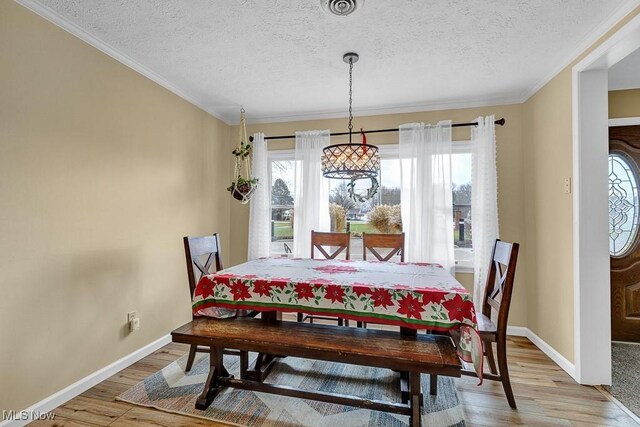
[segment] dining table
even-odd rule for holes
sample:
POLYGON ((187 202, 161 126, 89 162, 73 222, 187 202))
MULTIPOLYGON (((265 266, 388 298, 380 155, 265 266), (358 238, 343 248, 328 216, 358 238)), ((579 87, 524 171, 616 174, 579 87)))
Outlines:
POLYGON ((227 317, 235 315, 236 310, 256 311, 272 315, 284 312, 291 312, 333 316, 361 322, 398 326, 403 335, 415 334, 419 330, 435 333, 450 333, 455 342, 458 355, 464 361, 470 363, 482 382, 483 344, 477 329, 476 314, 471 294, 442 265, 425 262, 392 262, 294 258, 281 257, 256 259, 201 277, 193 293, 192 308, 194 316, 227 317))

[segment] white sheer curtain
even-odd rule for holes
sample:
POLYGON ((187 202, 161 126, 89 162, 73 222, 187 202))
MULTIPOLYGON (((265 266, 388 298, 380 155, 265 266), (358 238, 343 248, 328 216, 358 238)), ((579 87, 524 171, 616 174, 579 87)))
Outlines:
POLYGON ((311 231, 330 231, 329 198, 329 184, 328 179, 322 176, 321 163, 322 149, 330 144, 330 130, 317 131, 296 132, 295 151, 295 183, 294 214, 293 218, 294 230, 293 255, 297 257, 310 258, 311 240, 311 231))
POLYGON ((486 284, 486 279, 492 251, 495 240, 499 237, 497 197, 496 139, 495 134, 495 115, 480 117, 476 119, 478 126, 472 128, 471 134, 472 156, 472 222, 473 236, 472 243, 474 255, 474 300, 478 309, 482 301, 486 284))
POLYGON ((250 202, 250 214, 248 240, 248 259, 250 260, 269 256, 270 248, 270 190, 268 168, 268 151, 264 133, 257 133, 253 135, 253 148, 252 169, 253 177, 258 178, 258 185, 250 202))
POLYGON ((451 172, 451 121, 443 121, 434 126, 417 123, 405 124, 400 126, 399 146, 401 163, 401 207, 403 227, 406 236, 405 249, 405 260, 415 262, 432 262, 440 264, 452 273, 455 265, 453 238, 453 218, 451 172))

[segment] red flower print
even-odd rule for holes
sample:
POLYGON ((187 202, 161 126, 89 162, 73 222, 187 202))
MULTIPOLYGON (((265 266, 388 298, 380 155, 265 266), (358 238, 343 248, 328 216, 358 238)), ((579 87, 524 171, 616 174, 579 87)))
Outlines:
POLYGON ((351 273, 356 272, 359 270, 356 268, 351 266, 333 265, 329 265, 327 266, 315 267, 314 270, 329 274, 342 273, 351 273))
POLYGON ((194 291, 195 296, 201 296, 205 298, 209 296, 213 296, 214 293, 215 283, 207 279, 206 279, 199 282, 194 291))
POLYGON ((244 300, 251 297, 251 295, 249 292, 249 288, 246 284, 239 280, 235 280, 237 281, 232 282, 230 291, 234 296, 234 301, 240 300, 244 300))
POLYGON ((313 288, 312 288, 311 284, 305 283, 300 283, 295 285, 295 291, 297 294, 299 300, 304 299, 308 300, 314 298, 313 288))
POLYGON ((399 308, 397 312, 404 315, 408 318, 413 317, 417 319, 422 319, 421 314, 424 310, 424 308, 420 300, 411 295, 405 295, 399 302, 399 308))
POLYGON ((352 288, 353 286, 353 290, 357 297, 360 297, 364 295, 368 295, 372 293, 372 291, 370 287, 366 284, 362 283, 353 283, 352 288))
POLYGON ((338 303, 343 303, 344 295, 344 290, 341 286, 337 285, 327 285, 325 293, 325 299, 329 300, 333 303, 340 302, 338 303))
POLYGON ((447 292, 440 289, 436 290, 421 289, 415 291, 422 296, 422 304, 425 305, 432 303, 439 304, 443 302, 447 294, 447 292))
POLYGON ((374 307, 382 306, 383 308, 387 308, 393 304, 391 290, 376 288, 371 294, 371 298, 374 302, 374 307))
POLYGON ((269 297, 273 285, 266 281, 262 280, 258 280, 254 282, 253 292, 261 296, 269 297))
POLYGON ((448 311, 449 319, 453 321, 454 320, 463 321, 467 318, 472 318, 471 314, 473 309, 473 304, 471 300, 465 300, 459 295, 461 294, 456 294, 453 298, 449 300, 442 303, 442 304, 448 311))
POLYGON ((282 290, 287 287, 287 283, 291 280, 287 277, 282 277, 284 278, 270 279, 269 279, 271 283, 271 286, 274 286, 279 289, 282 290))

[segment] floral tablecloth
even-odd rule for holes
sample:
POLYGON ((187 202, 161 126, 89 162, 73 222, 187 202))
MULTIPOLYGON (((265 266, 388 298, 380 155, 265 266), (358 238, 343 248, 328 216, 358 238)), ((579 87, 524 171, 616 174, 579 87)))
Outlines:
POLYGON ((334 315, 353 320, 401 326, 417 329, 448 330, 459 329, 461 333, 458 348, 461 359, 473 363, 477 373, 482 373, 482 343, 476 329, 476 314, 470 293, 451 275, 438 264, 420 263, 399 263, 368 261, 322 260, 287 258, 263 258, 235 266, 204 277, 198 283, 193 295, 193 313, 197 316, 223 317, 233 315, 233 311, 220 309, 234 309, 294 312, 334 315))

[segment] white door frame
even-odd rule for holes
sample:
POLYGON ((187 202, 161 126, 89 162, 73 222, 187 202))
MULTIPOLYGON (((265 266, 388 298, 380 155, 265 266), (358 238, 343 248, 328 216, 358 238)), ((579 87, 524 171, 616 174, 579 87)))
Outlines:
POLYGON ((611 384, 611 340, 609 254, 608 249, 608 125, 608 69, 635 50, 640 48, 640 14, 633 19, 572 68, 573 96, 572 104, 573 122, 573 256, 575 359, 575 379, 582 384, 611 384))

